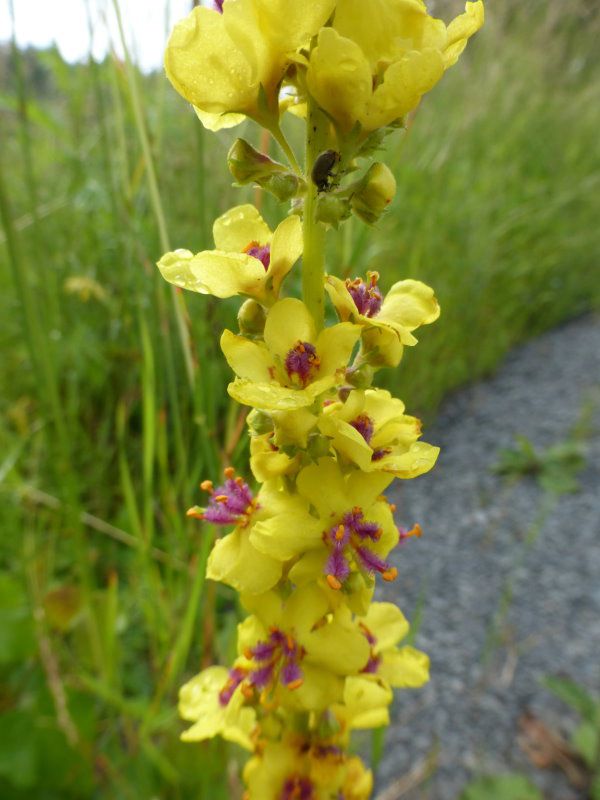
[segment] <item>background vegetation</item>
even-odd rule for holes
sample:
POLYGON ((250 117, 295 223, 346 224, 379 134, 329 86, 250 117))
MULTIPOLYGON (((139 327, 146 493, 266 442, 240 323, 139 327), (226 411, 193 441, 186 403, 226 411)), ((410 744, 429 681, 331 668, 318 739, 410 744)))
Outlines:
MULTIPOLYGON (((228 657, 237 616, 234 596, 203 583, 204 565, 214 533, 188 523, 182 512, 199 499, 197 484, 246 452, 242 413, 226 399, 227 372, 216 345, 223 325, 233 323, 237 302, 216 305, 209 297, 174 295, 155 270, 155 261, 167 247, 210 248, 212 219, 244 196, 231 189, 224 158, 233 135, 207 135, 161 74, 146 75, 113 58, 75 66, 65 64, 55 50, 19 52, 9 44, 0 51, 0 213, 1 332, 0 511, 0 795, 4 798, 220 798, 236 791, 224 783, 226 751, 219 745, 179 745, 176 688, 203 664, 228 657)), ((392 140, 387 156, 398 176, 399 193, 388 217, 374 230, 354 225, 332 242, 329 266, 342 275, 377 268, 385 286, 406 275, 421 278, 435 287, 444 310, 440 322, 422 333, 418 354, 408 353, 399 371, 384 378, 403 395, 412 413, 431 413, 447 391, 492 369, 512 344, 598 305, 600 246, 600 154, 597 135, 600 92, 596 47, 600 18, 594 2, 490 2, 486 26, 461 61, 424 103, 406 133, 392 140)), ((452 4, 438 2, 436 12, 447 18, 452 4)), ((258 198, 267 217, 274 221, 268 199, 258 198)))

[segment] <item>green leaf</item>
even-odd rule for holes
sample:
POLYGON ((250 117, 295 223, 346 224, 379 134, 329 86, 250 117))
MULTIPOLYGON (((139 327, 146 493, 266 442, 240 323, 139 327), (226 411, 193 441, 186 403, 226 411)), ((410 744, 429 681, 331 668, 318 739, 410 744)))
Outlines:
POLYGON ((596 766, 597 758, 600 751, 600 732, 591 722, 585 721, 574 731, 571 741, 573 746, 581 756, 587 765, 593 770, 596 766))
POLYGON ((600 773, 593 778, 592 784, 590 788, 590 794, 591 800, 600 800, 600 773))
POLYGON ((536 786, 523 776, 518 774, 507 774, 495 776, 487 776, 476 779, 465 788, 459 800, 543 800, 542 794, 536 786))
POLYGON ((597 704, 593 697, 582 686, 567 678, 562 678, 550 676, 543 680, 543 684, 556 696, 576 711, 585 720, 594 725, 597 712, 597 704))

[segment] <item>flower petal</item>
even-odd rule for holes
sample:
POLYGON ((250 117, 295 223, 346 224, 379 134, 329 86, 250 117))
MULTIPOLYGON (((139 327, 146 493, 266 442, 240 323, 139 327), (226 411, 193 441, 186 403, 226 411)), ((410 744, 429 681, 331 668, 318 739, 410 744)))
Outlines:
POLYGON ((365 114, 372 90, 372 79, 370 66, 360 47, 353 40, 340 36, 332 27, 325 27, 319 33, 317 46, 312 50, 306 77, 309 91, 321 107, 326 111, 343 127, 347 130, 352 128, 356 119, 361 119, 365 114))
POLYGON ((454 19, 447 28, 447 44, 444 54, 444 61, 446 69, 455 64, 465 47, 469 38, 481 28, 484 22, 484 5, 482 0, 475 2, 467 2, 465 8, 465 12, 454 19))
POLYGON ((226 30, 224 16, 204 7, 197 7, 175 26, 170 36, 165 53, 165 67, 167 76, 177 91, 188 101, 203 111, 217 114, 225 112, 246 112, 254 109, 258 93, 259 80, 246 55, 226 30))
POLYGON ((319 334, 316 344, 317 353, 321 362, 319 370, 320 375, 333 375, 337 373, 339 377, 343 376, 355 346, 360 336, 361 328, 349 322, 342 322, 326 328, 319 334))
POLYGON ((302 253, 303 248, 302 227, 300 219, 297 215, 292 215, 284 220, 275 230, 271 244, 270 263, 267 273, 267 282, 271 281, 272 285, 268 287, 277 297, 282 282, 302 253))
POLYGON ((409 331, 412 331, 424 324, 429 324, 437 320, 440 314, 440 308, 433 291, 430 287, 419 281, 409 279, 395 283, 385 297, 379 316, 380 320, 394 323, 401 326, 409 331))
POLYGON ((228 330, 224 330, 219 343, 229 365, 240 378, 256 382, 268 382, 274 378, 274 367, 271 355, 262 343, 254 342, 242 336, 237 335, 228 330))
POLYGON ((429 657, 424 653, 409 646, 405 646, 396 651, 383 653, 382 662, 379 668, 379 674, 393 686, 399 688, 418 688, 429 681, 429 657))
MULTIPOLYGON (((216 219, 213 225, 213 236, 217 250, 236 252, 242 253, 250 243, 257 242, 261 245, 269 243, 272 237, 271 231, 256 208, 249 203, 232 208, 216 219)), ((260 265, 264 274, 264 266, 260 265)), ((258 259, 253 259, 259 264, 258 259)))
POLYGON ((379 653, 392 648, 408 634, 410 626, 403 613, 396 605, 386 602, 378 602, 372 604, 368 612, 362 621, 369 630, 373 633, 377 640, 375 652, 379 653))
POLYGON ((266 280, 264 267, 258 260, 242 253, 228 253, 217 251, 203 251, 195 255, 187 250, 178 250, 164 254, 158 263, 162 276, 169 282, 181 288, 222 298, 230 297, 241 294, 259 298, 264 294, 264 287, 266 280))
POLYGON ((314 395, 305 390, 295 390, 272 383, 258 383, 246 378, 238 378, 228 385, 228 394, 240 403, 264 410, 273 410, 290 411, 310 406, 314 401, 314 395))
POLYGON ((268 313, 264 331, 264 340, 270 351, 278 356, 284 362, 287 354, 299 341, 313 343, 316 338, 314 322, 308 309, 301 300, 293 298, 286 298, 274 304, 268 313))
POLYGON ((264 593, 276 585, 281 576, 281 563, 253 546, 251 534, 247 529, 239 529, 216 541, 208 559, 206 576, 210 579, 228 584, 240 592, 247 592, 251 594, 264 593))

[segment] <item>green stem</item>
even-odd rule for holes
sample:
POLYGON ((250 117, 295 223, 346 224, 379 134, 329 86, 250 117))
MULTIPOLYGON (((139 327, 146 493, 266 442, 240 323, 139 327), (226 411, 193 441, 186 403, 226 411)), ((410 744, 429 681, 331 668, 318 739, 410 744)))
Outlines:
POLYGON ((302 176, 302 171, 294 153, 285 135, 278 124, 268 130, 281 148, 286 156, 292 168, 298 175, 302 176))
POLYGON ((325 229, 322 223, 317 222, 316 215, 318 189, 311 179, 312 167, 320 153, 325 149, 327 126, 326 119, 309 96, 307 116, 306 161, 305 165, 307 188, 304 204, 303 221, 303 260, 302 283, 303 300, 313 316, 317 329, 322 329, 324 322, 324 278, 325 256, 325 229))

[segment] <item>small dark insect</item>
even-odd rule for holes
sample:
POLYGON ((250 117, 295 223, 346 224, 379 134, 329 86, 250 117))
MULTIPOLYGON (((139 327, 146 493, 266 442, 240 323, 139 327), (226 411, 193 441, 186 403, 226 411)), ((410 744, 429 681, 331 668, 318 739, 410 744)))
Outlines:
POLYGON ((326 192, 332 187, 334 178, 333 171, 340 160, 340 154, 334 150, 330 149, 322 152, 315 160, 311 173, 311 178, 313 182, 317 187, 320 192, 326 192))

